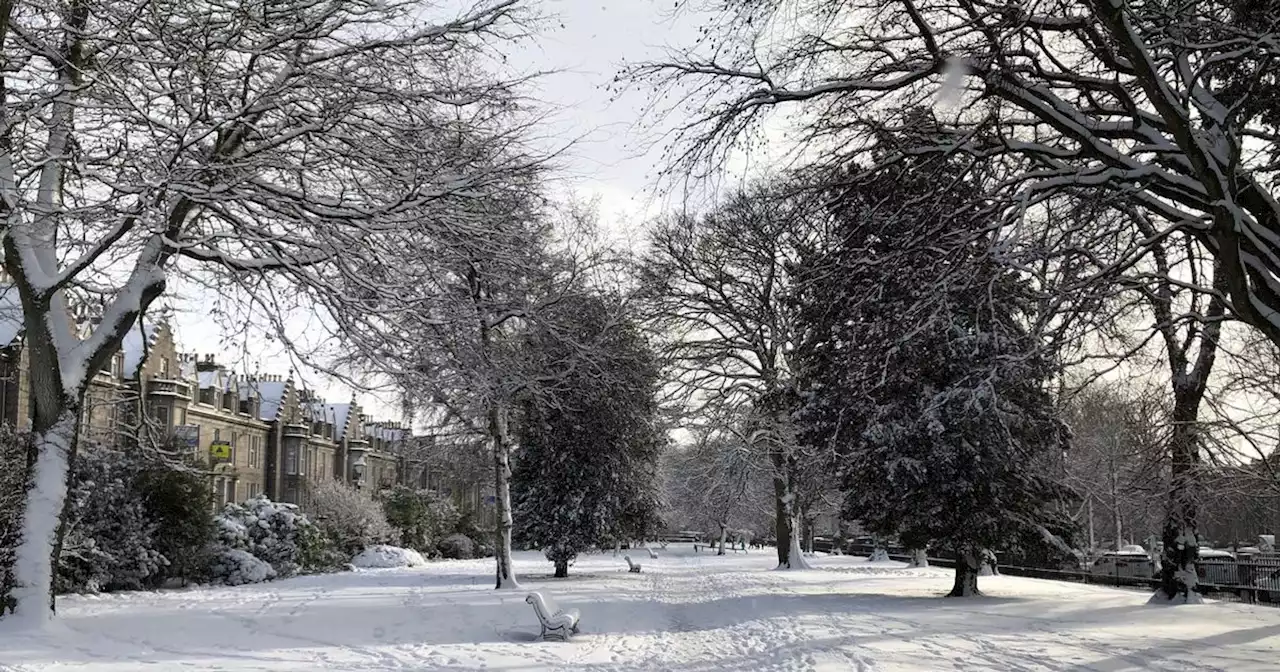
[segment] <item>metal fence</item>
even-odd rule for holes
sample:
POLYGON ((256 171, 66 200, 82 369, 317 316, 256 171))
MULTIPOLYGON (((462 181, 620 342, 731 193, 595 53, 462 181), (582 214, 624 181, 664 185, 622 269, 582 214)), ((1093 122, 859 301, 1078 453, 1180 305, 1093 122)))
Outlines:
MULTIPOLYGON (((1280 606, 1280 555, 1241 557, 1236 560, 1212 558, 1203 560, 1197 565, 1198 583, 1197 591, 1210 598, 1276 606, 1280 606)), ((1149 565, 1115 563, 1106 568, 1071 568, 1027 566, 1023 563, 1000 561, 997 570, 1005 575, 1154 591, 1159 579, 1151 574, 1149 565)), ((929 558, 930 565, 946 568, 954 568, 956 560, 944 553, 932 553, 929 558)), ((853 555, 870 556, 875 548, 865 545, 851 544, 845 546, 844 552, 853 555)), ((886 549, 891 560, 907 561, 911 559, 904 549, 891 547, 886 549)))

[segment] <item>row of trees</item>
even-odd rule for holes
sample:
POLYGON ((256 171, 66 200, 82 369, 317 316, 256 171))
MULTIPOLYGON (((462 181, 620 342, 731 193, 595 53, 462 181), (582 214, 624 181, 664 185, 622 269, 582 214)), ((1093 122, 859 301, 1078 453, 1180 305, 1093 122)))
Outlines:
MULTIPOLYGON (((1025 6, 951 0, 771 0, 720 4, 700 43, 664 62, 633 67, 632 74, 672 93, 681 114, 673 173, 698 176, 771 139, 785 123, 790 156, 807 169, 796 178, 799 188, 822 196, 809 210, 837 230, 798 266, 817 295, 801 302, 800 313, 776 312, 797 322, 791 367, 800 401, 801 446, 854 452, 839 461, 851 486, 875 485, 858 471, 904 480, 949 472, 961 487, 945 501, 961 505, 975 484, 928 450, 940 441, 972 464, 1008 457, 1015 492, 1054 492, 1036 464, 1066 445, 1055 425, 1072 393, 1109 369, 1164 381, 1159 467, 1163 552, 1160 595, 1166 600, 1192 599, 1207 457, 1238 467, 1243 460, 1200 417, 1204 408, 1227 410, 1210 390, 1223 344, 1232 333, 1253 340, 1233 319, 1272 342, 1254 352, 1272 353, 1279 342, 1276 235, 1280 209, 1271 191, 1277 165, 1275 44, 1280 15, 1258 3, 1210 2, 1171 9, 1161 4, 1066 0, 1025 6), (879 361, 875 372, 856 351, 868 346, 879 361)), ((736 309, 697 329, 714 332, 729 322, 754 345, 776 336, 776 317, 736 309)), ((865 492, 851 492, 850 507, 904 532, 909 527, 865 492)), ((1055 509, 1040 496, 1002 503, 1002 516, 1041 526, 1027 508, 1055 509)), ((1257 426, 1242 427, 1237 414, 1222 411, 1213 419, 1257 441, 1257 426)), ((757 352, 743 342, 721 354, 724 361, 757 352)), ((805 217, 787 216, 785 241, 804 237, 790 229, 805 217)), ((723 361, 698 369, 727 381, 723 361)), ((764 263, 772 283, 783 264, 764 263)), ((705 295, 725 296, 715 280, 705 295)))
MULTIPOLYGON (((518 430, 533 436, 547 413, 581 409, 580 388, 614 374, 612 358, 641 357, 609 346, 625 325, 589 332, 555 308, 566 301, 597 302, 610 325, 618 323, 624 293, 609 290, 610 264, 578 226, 561 237, 552 225, 584 219, 576 210, 564 215, 544 193, 548 152, 535 148, 538 113, 526 104, 528 75, 503 65, 502 49, 526 37, 536 17, 517 0, 483 0, 462 11, 415 0, 350 2, 112 3, 92 1, 6 8, 0 17, 0 44, 14 65, 0 82, 4 268, 21 301, 21 339, 30 361, 33 407, 26 494, 2 536, 13 537, 9 621, 38 626, 51 615, 53 572, 65 532, 66 483, 77 453, 77 426, 90 380, 161 295, 178 283, 204 287, 269 324, 301 358, 340 376, 359 369, 402 390, 409 412, 434 423, 459 444, 486 446, 498 495, 497 585, 515 586, 510 557, 512 519, 508 488, 514 417, 530 418, 518 430), (322 361, 295 339, 290 319, 320 313, 345 345, 343 358, 322 361), (72 323, 68 305, 102 305, 101 319, 82 329, 72 323)), ((638 450, 637 470, 657 448, 650 407, 638 407, 635 423, 650 427, 638 450)), ((625 502, 638 521, 648 515, 640 492, 625 502)))

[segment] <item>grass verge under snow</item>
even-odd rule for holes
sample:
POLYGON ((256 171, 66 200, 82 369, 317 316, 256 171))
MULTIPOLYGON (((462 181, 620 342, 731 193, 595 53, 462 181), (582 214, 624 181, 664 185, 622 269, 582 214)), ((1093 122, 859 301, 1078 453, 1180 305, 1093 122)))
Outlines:
POLYGON ((533 641, 538 624, 523 594, 493 591, 492 560, 434 562, 422 567, 303 577, 259 585, 62 599, 60 626, 46 635, 0 636, 0 669, 117 671, 154 669, 281 670, 748 670, 1280 670, 1280 609, 1217 603, 1168 609, 1148 607, 1143 593, 1010 577, 983 577, 984 598, 943 599, 951 584, 951 572, 841 557, 818 558, 812 571, 776 572, 771 551, 717 557, 672 545, 655 560, 646 560, 643 574, 628 574, 623 559, 607 554, 581 557, 568 579, 550 579, 552 566, 537 554, 517 554, 517 569, 526 588, 550 593, 562 607, 581 609, 583 634, 568 643, 533 641))

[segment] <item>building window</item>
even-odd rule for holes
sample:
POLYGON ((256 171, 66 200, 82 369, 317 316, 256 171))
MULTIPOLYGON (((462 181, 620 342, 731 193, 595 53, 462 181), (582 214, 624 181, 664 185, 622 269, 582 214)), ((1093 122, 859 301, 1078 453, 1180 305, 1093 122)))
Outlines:
POLYGON ((161 405, 158 405, 153 408, 153 417, 156 423, 161 427, 166 429, 170 427, 170 418, 169 407, 161 405))
POLYGON ((252 435, 249 437, 248 454, 248 468, 258 468, 259 466, 260 437, 256 435, 252 435))
POLYGON ((299 475, 299 449, 295 446, 286 449, 285 468, 286 475, 299 475))
POLYGON ((260 493, 260 485, 257 483, 249 483, 247 489, 248 490, 246 499, 253 499, 257 497, 260 493))
POLYGON ((159 372, 162 377, 167 377, 169 374, 169 358, 161 356, 159 363, 159 372))
POLYGON ((214 398, 215 390, 212 388, 202 388, 199 393, 199 401, 200 403, 212 406, 214 405, 214 398))
POLYGON ((176 425, 185 425, 187 417, 186 416, 186 409, 181 407, 175 408, 176 414, 176 425))
POLYGON ((220 442, 221 438, 220 428, 214 428, 213 433, 213 442, 220 442))

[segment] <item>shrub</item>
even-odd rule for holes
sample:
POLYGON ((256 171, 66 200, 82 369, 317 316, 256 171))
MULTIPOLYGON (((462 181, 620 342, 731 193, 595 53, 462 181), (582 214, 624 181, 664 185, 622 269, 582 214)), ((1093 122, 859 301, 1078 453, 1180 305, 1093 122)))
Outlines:
POLYGON ((95 445, 84 445, 75 462, 68 494, 66 530, 56 578, 57 591, 94 593, 102 591, 140 589, 161 577, 169 561, 156 547, 156 523, 150 516, 139 494, 138 477, 147 465, 140 455, 95 445))
POLYGON ((384 506, 388 523, 396 530, 400 546, 433 553, 440 540, 456 530, 461 517, 455 506, 449 501, 430 491, 413 489, 401 486, 394 489, 387 496, 384 506))
POLYGON ((422 556, 415 550, 385 545, 376 545, 365 549, 354 557, 351 564, 356 567, 369 569, 378 568, 393 568, 421 566, 427 564, 422 556))
POLYGON ((316 526, 326 535, 334 547, 349 559, 370 545, 391 541, 394 534, 380 503, 374 500, 369 493, 335 480, 324 480, 312 487, 309 492, 307 509, 316 526))
POLYGON ((213 554, 209 570, 210 578, 217 582, 232 586, 253 583, 259 583, 275 578, 276 572, 270 564, 241 549, 223 548, 213 554))
POLYGON ((20 516, 25 505, 26 481, 26 435, 14 431, 7 425, 0 425, 0 463, 8 466, 0 471, 0 599, 7 602, 0 603, 0 618, 9 606, 7 599, 13 584, 12 569, 16 547, 19 540, 19 528, 20 516))
POLYGON ((442 557, 449 559, 469 559, 474 557, 475 544, 470 538, 462 534, 452 534, 440 541, 437 548, 442 557))
POLYGON ((138 479, 138 491, 148 516, 155 524, 153 539, 156 550, 170 561, 163 578, 175 578, 184 581, 200 578, 209 563, 209 544, 214 532, 214 516, 210 509, 212 494, 207 478, 190 465, 156 462, 144 471, 138 479))
POLYGON ((227 549, 237 549, 246 551, 271 565, 279 578, 292 576, 303 570, 312 570, 319 567, 326 547, 324 537, 305 514, 301 513, 296 505, 271 501, 263 495, 240 504, 229 503, 216 519, 217 535, 217 552, 227 549))

